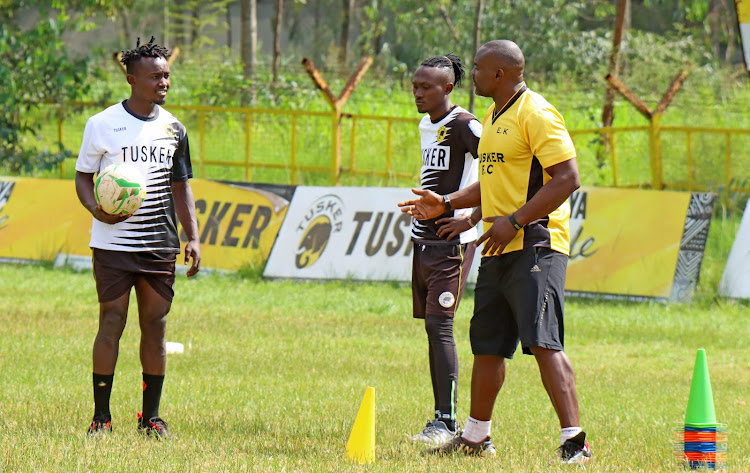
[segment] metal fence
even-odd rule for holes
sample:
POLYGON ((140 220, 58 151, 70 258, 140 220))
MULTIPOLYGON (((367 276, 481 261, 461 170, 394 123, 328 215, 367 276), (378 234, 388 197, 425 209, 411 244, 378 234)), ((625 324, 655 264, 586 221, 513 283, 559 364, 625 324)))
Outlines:
MULTIPOLYGON (((418 182, 420 166, 419 152, 418 119, 344 113, 339 120, 334 112, 323 112, 245 108, 169 105, 169 109, 186 125, 190 139, 194 174, 198 177, 219 180, 311 185, 410 186, 418 182)), ((616 127, 569 130, 577 149, 579 166, 583 184, 619 187, 635 187, 676 190, 750 193, 750 129, 667 126, 660 126, 660 116, 655 116, 649 126, 616 127)), ((86 119, 103 108, 102 104, 72 103, 62 119, 61 105, 49 105, 44 108, 49 120, 40 134, 46 144, 60 143, 77 153, 86 119)), ((57 174, 63 178, 72 177, 75 158, 62 162, 57 174)))

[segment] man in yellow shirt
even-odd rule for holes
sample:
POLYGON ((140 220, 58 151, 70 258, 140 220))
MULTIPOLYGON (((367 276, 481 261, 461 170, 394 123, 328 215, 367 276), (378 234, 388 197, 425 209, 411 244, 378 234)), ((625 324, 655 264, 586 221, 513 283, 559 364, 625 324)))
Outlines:
POLYGON ((471 385, 472 392, 470 414, 464 431, 449 442, 432 450, 436 453, 462 452, 481 456, 495 456, 496 452, 489 435, 492 411, 505 376, 505 358, 511 359, 520 340, 524 354, 532 354, 537 361, 544 386, 555 409, 561 425, 560 458, 563 463, 582 463, 590 458, 591 451, 581 428, 573 368, 564 351, 563 303, 566 266, 569 252, 569 197, 580 185, 575 150, 560 114, 540 95, 528 89, 523 79, 525 60, 519 47, 509 40, 495 40, 484 44, 476 53, 472 75, 477 94, 494 100, 483 120, 483 130, 479 145, 479 182, 444 196, 427 190, 413 189, 419 198, 399 203, 401 209, 419 220, 431 218, 448 210, 481 205, 484 220, 492 225, 476 242, 485 244, 475 291, 475 308, 471 323, 470 336, 474 361, 471 385))

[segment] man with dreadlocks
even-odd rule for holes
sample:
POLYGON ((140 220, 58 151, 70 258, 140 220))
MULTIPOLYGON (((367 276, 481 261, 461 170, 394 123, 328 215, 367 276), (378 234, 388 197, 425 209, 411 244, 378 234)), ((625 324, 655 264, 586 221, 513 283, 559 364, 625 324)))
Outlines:
MULTIPOLYGON (((413 244, 412 287, 414 318, 424 319, 428 342, 429 361, 434 401, 435 416, 421 432, 411 437, 414 442, 437 446, 456 436, 456 411, 458 371, 458 361, 453 332, 453 319, 463 292, 474 255, 473 241, 477 238, 475 225, 482 218, 479 209, 473 215, 469 211, 457 212, 446 206, 445 212, 435 218, 422 220, 413 219, 411 236, 413 244)), ((463 65, 457 56, 450 55, 427 58, 415 72, 413 78, 413 93, 418 112, 425 113, 419 125, 422 158, 421 177, 421 188, 445 195, 460 190, 475 182, 478 178, 477 149, 482 128, 476 117, 462 108, 451 103, 450 95, 455 86, 459 85, 465 74, 463 65)))
POLYGON ((99 327, 93 348, 93 371, 94 415, 88 431, 89 435, 109 434, 113 429, 109 404, 120 339, 126 324, 131 288, 135 287, 141 332, 140 357, 143 370, 143 412, 139 413, 137 427, 140 432, 160 438, 169 436, 167 425, 158 415, 166 364, 166 316, 170 309, 174 293, 176 255, 180 253, 180 242, 176 226, 175 213, 186 234, 185 265, 192 261, 186 276, 191 277, 199 271, 201 256, 194 199, 188 180, 192 175, 187 133, 183 124, 163 108, 170 83, 169 50, 155 43, 153 36, 148 44, 141 45, 139 38, 135 49, 123 52, 121 62, 125 65, 131 94, 129 98, 91 117, 85 127, 81 148, 76 164, 76 190, 80 201, 93 216, 90 245, 93 252, 93 267, 99 303, 99 327), (141 171, 147 182, 147 193, 142 207, 131 216, 116 216, 105 213, 95 200, 93 177, 109 164, 125 162, 141 171))

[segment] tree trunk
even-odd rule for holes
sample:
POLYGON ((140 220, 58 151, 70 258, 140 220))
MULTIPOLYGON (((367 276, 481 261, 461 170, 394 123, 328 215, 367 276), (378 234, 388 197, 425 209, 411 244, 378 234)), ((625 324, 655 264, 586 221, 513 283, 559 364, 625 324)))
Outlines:
POLYGON ((163 9, 164 29, 164 36, 162 40, 162 44, 166 47, 170 47, 170 19, 169 14, 168 1, 165 0, 163 9))
POLYGON ((280 40, 283 11, 283 0, 276 0, 276 15, 274 28, 273 65, 273 83, 276 84, 278 78, 278 74, 280 59, 280 40))
MULTIPOLYGON (((476 5, 474 26, 473 45, 473 53, 471 54, 475 55, 479 47, 482 17, 483 5, 483 0, 477 0, 476 5)), ((473 112, 475 97, 475 90, 472 82, 470 93, 468 109, 471 114, 473 112)), ((471 60, 473 65, 473 55, 471 60)))
MULTIPOLYGON (((608 74, 615 76, 619 76, 620 64, 620 47, 624 30, 624 26, 626 17, 626 12, 630 10, 629 4, 631 0, 618 0, 612 51, 610 55, 608 74)), ((606 87, 605 98, 602 114, 602 126, 607 127, 611 126, 613 122, 613 117, 615 90, 610 87, 606 87)), ((609 134, 603 134, 603 148, 605 153, 609 153, 609 134)), ((601 167, 604 162, 604 157, 601 152, 597 152, 597 161, 601 167)))
POLYGON ((342 0, 342 25, 339 43, 339 61, 342 68, 346 68, 349 60, 348 55, 348 40, 352 13, 355 7, 355 0, 342 0))
POLYGON ((440 2, 439 6, 439 10, 443 19, 447 26, 453 38, 456 42, 460 42, 460 38, 458 33, 455 28, 451 18, 444 4, 440 2))
POLYGON ((196 2, 193 7, 192 18, 192 25, 190 45, 194 46, 198 39, 200 32, 200 14, 201 4, 198 2, 196 2))
POLYGON ((225 15, 225 19, 227 27, 227 47, 231 54, 232 44, 232 29, 231 2, 224 7, 226 8, 225 15))
POLYGON ((255 56, 257 44, 257 4, 256 0, 241 0, 241 59, 243 63, 243 72, 246 78, 253 79, 255 70, 255 56))
POLYGON ((173 0, 173 11, 177 12, 174 17, 172 32, 172 42, 176 45, 186 45, 185 25, 184 2, 184 0, 173 0))
POLYGON ((123 32, 125 39, 124 44, 128 46, 128 49, 134 47, 134 43, 131 47, 131 42, 133 41, 129 15, 126 7, 121 7, 121 13, 123 32))

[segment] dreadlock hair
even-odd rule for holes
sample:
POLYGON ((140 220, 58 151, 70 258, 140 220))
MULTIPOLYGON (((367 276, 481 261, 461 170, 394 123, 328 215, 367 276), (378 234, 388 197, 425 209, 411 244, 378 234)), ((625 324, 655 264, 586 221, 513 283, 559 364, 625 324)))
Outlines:
POLYGON ((464 66, 459 57, 451 53, 444 56, 435 56, 427 58, 422 62, 421 66, 444 68, 451 68, 454 76, 454 84, 457 88, 465 76, 465 71, 464 66))
POLYGON ((133 74, 133 65, 144 57, 150 57, 155 58, 160 57, 168 60, 172 53, 167 48, 154 43, 155 39, 153 35, 147 44, 141 45, 139 36, 137 39, 137 43, 136 48, 122 52, 121 62, 126 68, 128 74, 133 74))

